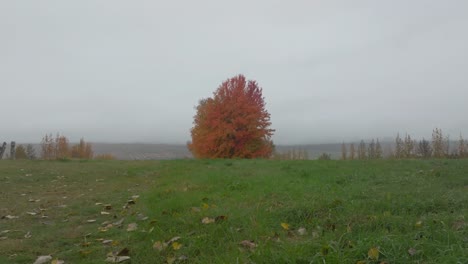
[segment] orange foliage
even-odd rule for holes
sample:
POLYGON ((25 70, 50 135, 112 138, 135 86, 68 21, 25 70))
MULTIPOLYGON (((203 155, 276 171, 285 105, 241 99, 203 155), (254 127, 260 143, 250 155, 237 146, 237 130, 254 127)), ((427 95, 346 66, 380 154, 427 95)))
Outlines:
POLYGON ((65 136, 57 134, 55 141, 55 157, 58 159, 63 159, 70 158, 71 152, 70 153, 69 141, 65 136))
POLYGON ((73 146, 72 149, 72 156, 73 158, 86 159, 92 159, 93 157, 93 153, 92 146, 90 143, 86 143, 84 139, 82 137, 79 144, 73 146))
POLYGON ((214 93, 213 98, 201 99, 197 108, 197 112, 194 118, 194 126, 191 130, 192 142, 188 144, 190 150, 196 158, 265 158, 270 157, 273 151, 273 142, 270 140, 274 130, 269 128, 271 124, 270 119, 270 115, 265 109, 265 103, 262 94, 262 90, 255 81, 247 81, 243 75, 238 75, 222 83, 214 93))

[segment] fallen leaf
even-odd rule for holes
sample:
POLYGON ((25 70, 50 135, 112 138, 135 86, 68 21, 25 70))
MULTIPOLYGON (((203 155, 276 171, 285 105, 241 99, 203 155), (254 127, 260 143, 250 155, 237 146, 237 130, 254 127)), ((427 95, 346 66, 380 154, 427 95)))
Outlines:
POLYGON ((289 230, 289 224, 285 223, 281 223, 282 228, 286 230, 289 230))
POLYGON ((253 249, 257 247, 257 245, 253 242, 255 241, 244 240, 239 243, 239 244, 244 247, 249 249, 253 249))
POLYGON ((124 218, 123 218, 118 221, 113 223, 113 225, 117 226, 118 227, 119 227, 123 224, 124 220, 124 218))
POLYGON ((216 222, 215 221, 215 219, 207 217, 205 217, 202 219, 202 223, 204 224, 208 224, 216 222))
POLYGON ((101 211, 101 215, 110 215, 110 213, 105 211, 101 211))
POLYGON ((208 204, 204 203, 202 204, 202 208, 206 210, 207 209, 210 207, 208 204))
POLYGON ((106 204, 105 206, 104 204, 104 209, 107 210, 111 210, 112 209, 112 205, 110 204, 106 204))
POLYGON ((90 219, 85 222, 89 223, 93 223, 97 221, 94 219, 90 219))
POLYGON ((202 210, 198 207, 191 207, 191 211, 195 213, 197 213, 201 211, 202 210))
POLYGON ((176 258, 172 256, 166 258, 166 262, 169 264, 171 264, 175 262, 176 258))
POLYGON ((410 248, 409 250, 408 248, 408 252, 410 256, 414 256, 417 252, 418 251, 414 248, 410 248))
POLYGON ((379 258, 379 249, 377 247, 373 247, 369 249, 368 254, 368 258, 370 258, 372 260, 378 260, 379 258))
POLYGON ((5 234, 10 232, 10 230, 4 230, 0 232, 0 234, 5 234))
POLYGON ((52 261, 52 257, 49 255, 47 256, 39 256, 33 264, 44 264, 50 261, 51 259, 52 261))
POLYGON ((26 238, 27 239, 32 237, 32 236, 29 230, 24 236, 24 238, 26 238))
POLYGON ((172 248, 175 250, 179 250, 182 246, 183 245, 177 242, 173 242, 172 244, 172 248))
POLYGON ((129 225, 128 223, 127 231, 129 231, 129 232, 137 230, 137 226, 138 227, 137 223, 130 223, 129 225))
POLYGON ((5 240, 9 238, 5 236, 1 236, 3 237, 0 237, 0 240, 5 240))
POLYGON ((139 213, 137 216, 137 220, 141 221, 145 221, 149 218, 148 217, 143 215, 144 214, 139 213))
POLYGON ((107 232, 108 230, 108 228, 106 227, 98 227, 98 231, 101 232, 107 232))
POLYGON ((26 214, 33 216, 37 215, 37 213, 35 212, 26 212, 26 214))
POLYGON ((110 244, 114 241, 112 240, 104 240, 103 239, 102 244, 106 244, 104 245, 109 244, 110 244))
POLYGON ((7 216, 4 216, 1 218, 10 219, 8 220, 20 218, 18 216, 6 215, 7 216))
POLYGON ((51 264, 64 264, 65 262, 65 261, 57 259, 53 259, 55 260, 52 260, 51 264))
POLYGON ((107 262, 116 263, 120 263, 131 259, 130 258, 129 256, 109 256, 111 257, 107 257, 105 261, 107 262))
POLYGON ((456 231, 458 231, 464 229, 465 225, 466 225, 464 221, 465 220, 457 220, 459 221, 455 221, 452 226, 452 228, 456 231))
POLYGON ((91 242, 84 242, 80 245, 83 247, 89 247, 91 244, 91 242))
POLYGON ((103 205, 103 203, 99 202, 95 203, 96 206, 103 205))
POLYGON ((415 223, 415 227, 419 228, 422 227, 422 221, 418 221, 415 223))
POLYGON ((137 200, 140 196, 141 195, 134 195, 131 197, 133 200, 137 200))
POLYGON ((180 261, 184 261, 188 260, 188 257, 184 255, 181 256, 177 259, 180 261))
POLYGON ((307 232, 305 228, 303 227, 302 227, 297 230, 298 234, 302 236, 305 235, 306 235, 307 232))
POLYGON ((155 249, 161 252, 162 251, 168 246, 164 243, 160 241, 156 241, 153 245, 153 249, 155 249))
POLYGON ((167 240, 167 244, 170 244, 176 241, 180 240, 181 237, 179 236, 178 236, 171 238, 168 242, 167 240))

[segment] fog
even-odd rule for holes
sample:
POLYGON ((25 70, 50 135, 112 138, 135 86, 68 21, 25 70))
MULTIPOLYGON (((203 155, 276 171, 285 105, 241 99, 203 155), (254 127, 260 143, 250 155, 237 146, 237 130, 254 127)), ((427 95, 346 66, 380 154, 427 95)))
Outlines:
POLYGON ((461 133, 468 137, 467 99, 468 59, 468 2, 452 0, 340 1, 321 0, 265 1, 220 1, 210 0, 188 1, 85 1, 26 1, 0 1, 0 141, 39 142, 44 134, 60 132, 76 142, 81 137, 94 142, 128 142, 183 143, 189 140, 195 106, 201 98, 209 97, 224 80, 238 74, 257 81, 261 85, 275 133, 273 140, 278 144, 290 144, 336 142, 373 138, 394 137, 397 132, 411 134, 413 138, 430 137, 433 128, 438 127, 455 138, 461 133))

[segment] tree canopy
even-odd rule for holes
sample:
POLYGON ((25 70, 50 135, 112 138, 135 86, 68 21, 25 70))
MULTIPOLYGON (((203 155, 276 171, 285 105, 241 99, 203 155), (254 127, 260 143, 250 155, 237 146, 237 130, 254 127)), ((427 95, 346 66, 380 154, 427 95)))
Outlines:
POLYGON ((200 100, 199 104, 196 108, 197 112, 194 118, 194 126, 191 130, 192 141, 188 145, 189 149, 196 158, 263 158, 270 157, 273 151, 273 143, 271 139, 274 130, 269 128, 271 124, 270 119, 270 114, 266 111, 264 99, 262 96, 262 90, 258 85, 256 81, 248 80, 241 74, 223 82, 213 94, 213 97, 200 100))

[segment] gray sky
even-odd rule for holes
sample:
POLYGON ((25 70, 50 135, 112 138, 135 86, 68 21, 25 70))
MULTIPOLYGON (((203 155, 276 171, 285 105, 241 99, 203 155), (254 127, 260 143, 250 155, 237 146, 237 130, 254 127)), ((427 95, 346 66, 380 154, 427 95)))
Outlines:
POLYGON ((81 136, 90 141, 184 143, 190 139, 190 129, 198 100, 210 96, 223 80, 241 73, 260 82, 275 131, 274 142, 281 144, 336 142, 375 137, 385 137, 407 132, 414 137, 430 137, 432 129, 437 126, 454 138, 461 132, 468 138, 468 1, 464 0, 378 0, 359 1, 299 0, 282 1, 266 0, 130 1, 126 0, 34 1, 16 1, 0 0, 0 141, 39 142, 44 134, 60 132, 76 142, 81 136))

